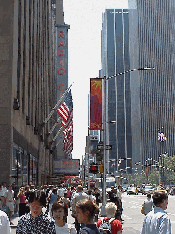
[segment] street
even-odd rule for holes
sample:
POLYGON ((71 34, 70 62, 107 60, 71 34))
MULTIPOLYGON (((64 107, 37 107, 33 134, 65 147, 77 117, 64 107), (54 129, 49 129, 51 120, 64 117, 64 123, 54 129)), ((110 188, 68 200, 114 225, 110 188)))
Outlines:
MULTIPOLYGON (((143 221, 145 216, 140 212, 143 201, 146 199, 146 195, 140 195, 142 194, 136 195, 127 195, 125 192, 122 197, 123 207, 124 211, 123 212, 123 217, 124 221, 123 228, 123 233, 128 234, 138 234, 141 232, 142 226, 143 221)), ((168 209, 166 210, 171 220, 172 228, 172 233, 175 233, 175 212, 174 208, 175 204, 175 196, 168 195, 168 209)))
MULTIPOLYGON (((145 216, 142 214, 140 212, 143 201, 146 199, 146 195, 140 195, 142 194, 136 195, 127 195, 125 192, 122 196, 123 208, 123 213, 122 218, 124 219, 123 228, 123 233, 126 234, 140 234, 142 228, 142 224, 145 216)), ((175 196, 173 196, 169 195, 168 207, 167 212, 171 220, 172 228, 172 233, 175 233, 175 209, 174 211, 175 203, 175 196)), ((69 209, 68 222, 69 223, 73 223, 74 221, 74 219, 72 218, 70 210, 69 209)), ((15 234, 16 232, 16 228, 12 228, 12 234, 15 234)), ((15 222, 17 223, 17 217, 15 222)))

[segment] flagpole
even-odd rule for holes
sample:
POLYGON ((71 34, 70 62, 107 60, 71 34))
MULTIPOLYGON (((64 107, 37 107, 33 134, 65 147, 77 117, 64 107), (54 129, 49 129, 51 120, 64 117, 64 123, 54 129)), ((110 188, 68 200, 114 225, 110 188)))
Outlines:
POLYGON ((52 110, 48 116, 43 122, 44 123, 39 124, 38 134, 39 132, 39 135, 42 129, 43 126, 44 128, 44 126, 49 120, 53 114, 55 110, 59 105, 65 96, 69 91, 74 82, 67 88, 67 89, 57 103, 52 109, 52 110))
POLYGON ((56 107, 53 107, 52 111, 50 113, 47 118, 46 118, 42 124, 43 124, 47 123, 50 118, 53 114, 55 110, 59 105, 65 96, 69 91, 72 85, 72 83, 64 93, 55 106, 56 107))
POLYGON ((58 118, 56 123, 54 124, 49 133, 49 135, 53 132, 55 128, 59 123, 58 121, 62 119, 60 118, 58 118))
POLYGON ((62 126, 58 131, 55 137, 54 137, 52 141, 53 143, 61 132, 61 130, 65 127, 62 126))

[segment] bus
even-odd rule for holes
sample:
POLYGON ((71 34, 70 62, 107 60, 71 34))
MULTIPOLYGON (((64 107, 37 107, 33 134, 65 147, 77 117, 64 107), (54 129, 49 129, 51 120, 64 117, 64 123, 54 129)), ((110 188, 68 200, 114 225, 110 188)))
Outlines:
MULTIPOLYGON (((106 191, 110 191, 111 187, 112 186, 116 187, 116 184, 115 177, 106 177, 106 191)), ((96 178, 96 187, 99 188, 100 191, 102 191, 103 185, 103 178, 96 178)))

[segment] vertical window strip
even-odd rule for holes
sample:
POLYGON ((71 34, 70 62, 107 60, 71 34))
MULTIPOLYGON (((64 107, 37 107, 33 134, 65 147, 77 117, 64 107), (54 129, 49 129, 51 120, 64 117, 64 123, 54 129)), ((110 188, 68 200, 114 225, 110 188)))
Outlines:
POLYGON ((26 0, 23 0, 23 17, 24 15, 23 22, 23 69, 22 84, 22 111, 24 114, 25 104, 25 81, 26 75, 25 77, 26 71, 26 0))
POLYGON ((29 0, 29 7, 28 5, 29 9, 29 68, 28 83, 28 115, 31 123, 31 112, 30 110, 31 106, 30 108, 31 104, 31 62, 32 64, 31 56, 32 52, 31 54, 31 7, 32 3, 31 5, 31 0, 29 0))
POLYGON ((17 69, 17 98, 20 102, 20 84, 21 68, 21 0, 18 0, 18 54, 17 69))

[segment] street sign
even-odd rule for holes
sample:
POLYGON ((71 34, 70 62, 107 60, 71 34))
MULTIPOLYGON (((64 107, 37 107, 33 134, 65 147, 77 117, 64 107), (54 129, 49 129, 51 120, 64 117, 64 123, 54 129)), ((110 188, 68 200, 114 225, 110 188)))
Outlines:
POLYGON ((106 145, 106 150, 112 150, 112 145, 106 145))
MULTIPOLYGON (((98 144, 97 147, 98 150, 104 150, 104 145, 100 144, 98 144)), ((106 145, 106 150, 111 150, 112 149, 112 145, 106 145)))

